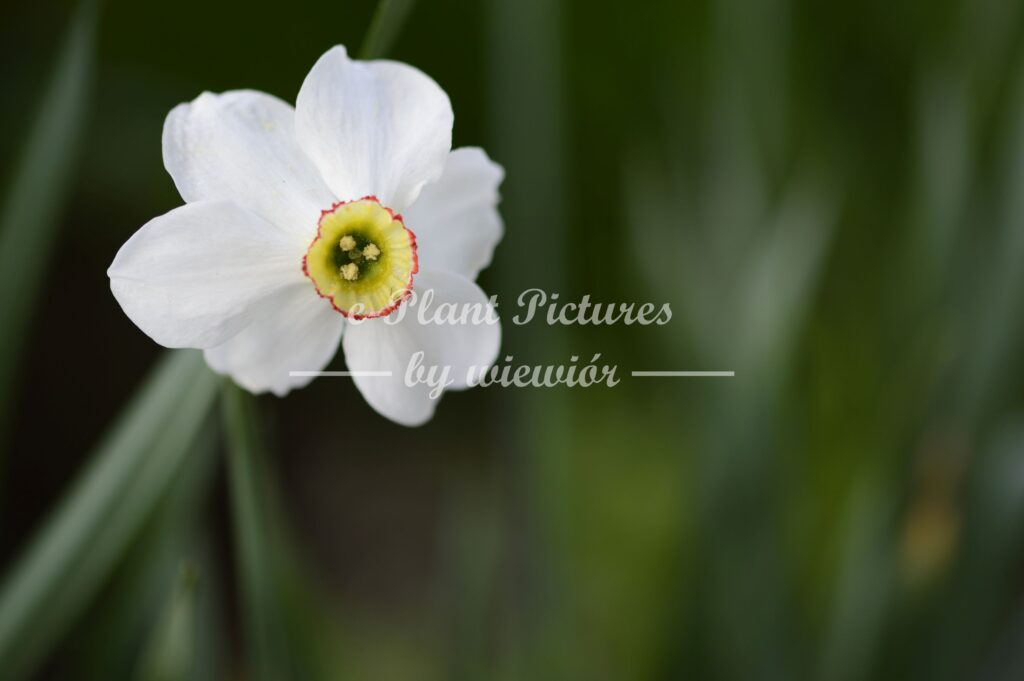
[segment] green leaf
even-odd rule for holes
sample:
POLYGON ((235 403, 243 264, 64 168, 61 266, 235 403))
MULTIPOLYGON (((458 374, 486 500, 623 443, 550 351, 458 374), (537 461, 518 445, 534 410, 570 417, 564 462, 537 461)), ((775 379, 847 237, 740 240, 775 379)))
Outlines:
POLYGON ((271 523, 268 517, 268 502, 270 495, 263 469, 265 456, 260 440, 253 397, 229 381, 225 381, 223 392, 223 415, 227 452, 228 475, 243 617, 246 640, 246 659, 251 663, 254 678, 276 681, 284 669, 283 654, 278 647, 285 637, 276 629, 280 620, 274 582, 274 555, 271 523))
POLYGON ((84 126, 94 70, 94 46, 99 2, 86 0, 80 5, 71 25, 18 163, 15 168, 5 202, 0 211, 0 312, 4 320, 4 332, 0 336, 0 439, 3 431, 27 329, 56 233, 61 209, 67 198, 84 126))
POLYGON ((824 681, 860 681, 871 677, 891 611, 896 608, 895 558, 892 545, 891 528, 895 511, 893 502, 897 497, 887 480, 872 471, 858 480, 850 497, 841 538, 841 555, 829 619, 820 648, 818 678, 824 681))
POLYGON ((180 568, 176 584, 152 635, 145 647, 136 678, 140 681, 186 681, 190 676, 196 655, 197 605, 197 584, 200 578, 198 570, 194 565, 183 563, 180 568))
POLYGON ((338 678, 343 674, 340 629, 300 554, 289 531, 281 499, 270 472, 264 434, 259 426, 256 403, 253 397, 227 380, 224 385, 223 412, 240 597, 247 660, 255 679, 299 678, 309 680, 338 678))
POLYGON ((205 367, 200 352, 176 351, 163 358, 119 422, 96 450, 89 463, 5 579, 0 594, 0 658, 3 662, 5 678, 12 681, 25 676, 83 611, 153 511, 183 465, 216 395, 217 379, 205 367))
POLYGON ((359 53, 360 59, 370 59, 379 58, 388 53, 392 44, 397 37, 414 4, 414 0, 380 0, 375 11, 373 18, 359 53))

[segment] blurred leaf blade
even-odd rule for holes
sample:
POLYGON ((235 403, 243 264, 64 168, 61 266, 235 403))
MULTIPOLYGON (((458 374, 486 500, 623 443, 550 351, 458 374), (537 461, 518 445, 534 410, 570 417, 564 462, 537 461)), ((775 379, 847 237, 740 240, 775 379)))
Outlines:
POLYGON ((199 352, 181 351, 170 353, 162 360, 115 428, 96 450, 90 462, 6 578, 0 591, 0 654, 8 679, 19 679, 27 674, 84 608, 147 519, 183 464, 215 398, 217 381, 205 367, 199 352))
POLYGON ((271 476, 265 435, 257 420, 257 406, 253 396, 227 381, 223 390, 222 414, 226 444, 233 538, 236 547, 239 593, 244 624, 245 650, 253 678, 274 680, 283 678, 336 679, 351 671, 341 665, 348 659, 339 657, 339 648, 343 648, 340 629, 331 612, 323 603, 323 594, 315 590, 316 580, 310 575, 289 531, 279 492, 271 476))
POLYGON ((10 413, 10 397, 34 304, 42 282, 47 258, 57 231, 61 208, 65 203, 72 183, 74 167, 84 128, 94 71, 96 31, 99 4, 98 0, 83 0, 74 16, 61 51, 58 57, 0 211, 0 306, 4 319, 4 333, 0 335, 0 437, 10 413))
POLYGON ((860 681, 871 677, 873 665, 878 654, 887 618, 894 605, 894 569, 891 542, 892 491, 884 487, 885 481, 873 471, 860 478, 849 497, 842 530, 839 535, 843 543, 828 627, 824 635, 818 665, 818 678, 828 681, 860 681))
POLYGON ((388 53, 392 45, 397 38, 405 21, 411 12, 416 0, 379 0, 372 21, 359 52, 360 59, 379 59, 388 53))
POLYGON ((223 418, 227 449, 228 482, 231 499, 232 525, 236 547, 247 654, 253 669, 254 678, 274 681, 284 670, 283 655, 278 646, 286 637, 276 629, 280 619, 276 602, 273 570, 274 566, 271 535, 272 529, 267 513, 269 494, 262 471, 265 455, 260 441, 253 398, 231 382, 225 382, 223 392, 223 418))
POLYGON ((140 681, 185 681, 190 677, 196 654, 197 604, 197 593, 200 576, 196 566, 184 562, 181 567, 174 587, 156 627, 147 643, 136 679, 140 681))

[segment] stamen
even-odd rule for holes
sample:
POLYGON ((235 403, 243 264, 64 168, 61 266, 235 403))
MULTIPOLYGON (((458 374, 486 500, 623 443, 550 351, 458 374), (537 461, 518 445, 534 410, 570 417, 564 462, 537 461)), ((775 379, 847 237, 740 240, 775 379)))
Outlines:
POLYGON ((343 278, 347 281, 355 281, 359 275, 359 268, 357 264, 353 263, 349 263, 340 267, 340 272, 343 278))
POLYGON ((383 206, 373 196, 356 200, 337 203, 322 213, 317 225, 317 235, 310 245, 303 260, 303 272, 311 281, 321 297, 329 299, 333 308, 346 317, 362 318, 386 316, 410 295, 413 278, 418 269, 415 235, 405 227, 402 217, 383 206))

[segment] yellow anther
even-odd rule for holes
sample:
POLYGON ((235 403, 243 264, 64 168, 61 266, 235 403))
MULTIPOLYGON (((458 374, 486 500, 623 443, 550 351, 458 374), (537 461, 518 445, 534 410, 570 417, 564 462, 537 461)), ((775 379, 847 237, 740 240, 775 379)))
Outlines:
POLYGON ((405 226, 401 218, 371 197, 335 205, 328 211, 323 211, 317 224, 317 236, 307 249, 302 269, 321 297, 329 298, 335 310, 345 316, 372 317, 389 314, 411 292, 413 276, 417 269, 417 254, 414 236, 405 226))
POLYGON ((355 281, 359 275, 359 269, 357 264, 353 263, 349 263, 340 267, 340 272, 343 278, 347 281, 355 281))

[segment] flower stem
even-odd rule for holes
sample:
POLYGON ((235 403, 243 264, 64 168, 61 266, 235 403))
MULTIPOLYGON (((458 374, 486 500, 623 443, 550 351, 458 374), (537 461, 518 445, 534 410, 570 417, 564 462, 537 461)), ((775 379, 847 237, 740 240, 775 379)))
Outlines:
POLYGON ((379 0, 377 7, 361 48, 359 52, 359 59, 372 59, 379 58, 387 54, 398 35, 416 0, 379 0))
POLYGON ((268 681, 279 681, 284 670, 283 657, 278 646, 285 638, 277 628, 279 617, 274 576, 275 555, 273 549, 272 524, 268 516, 271 496, 264 473, 265 457, 258 425, 254 397, 226 379, 223 387, 222 414, 226 442, 228 478, 232 510, 232 521, 236 550, 236 568, 239 574, 240 593, 247 645, 246 658, 252 666, 253 678, 268 681))

